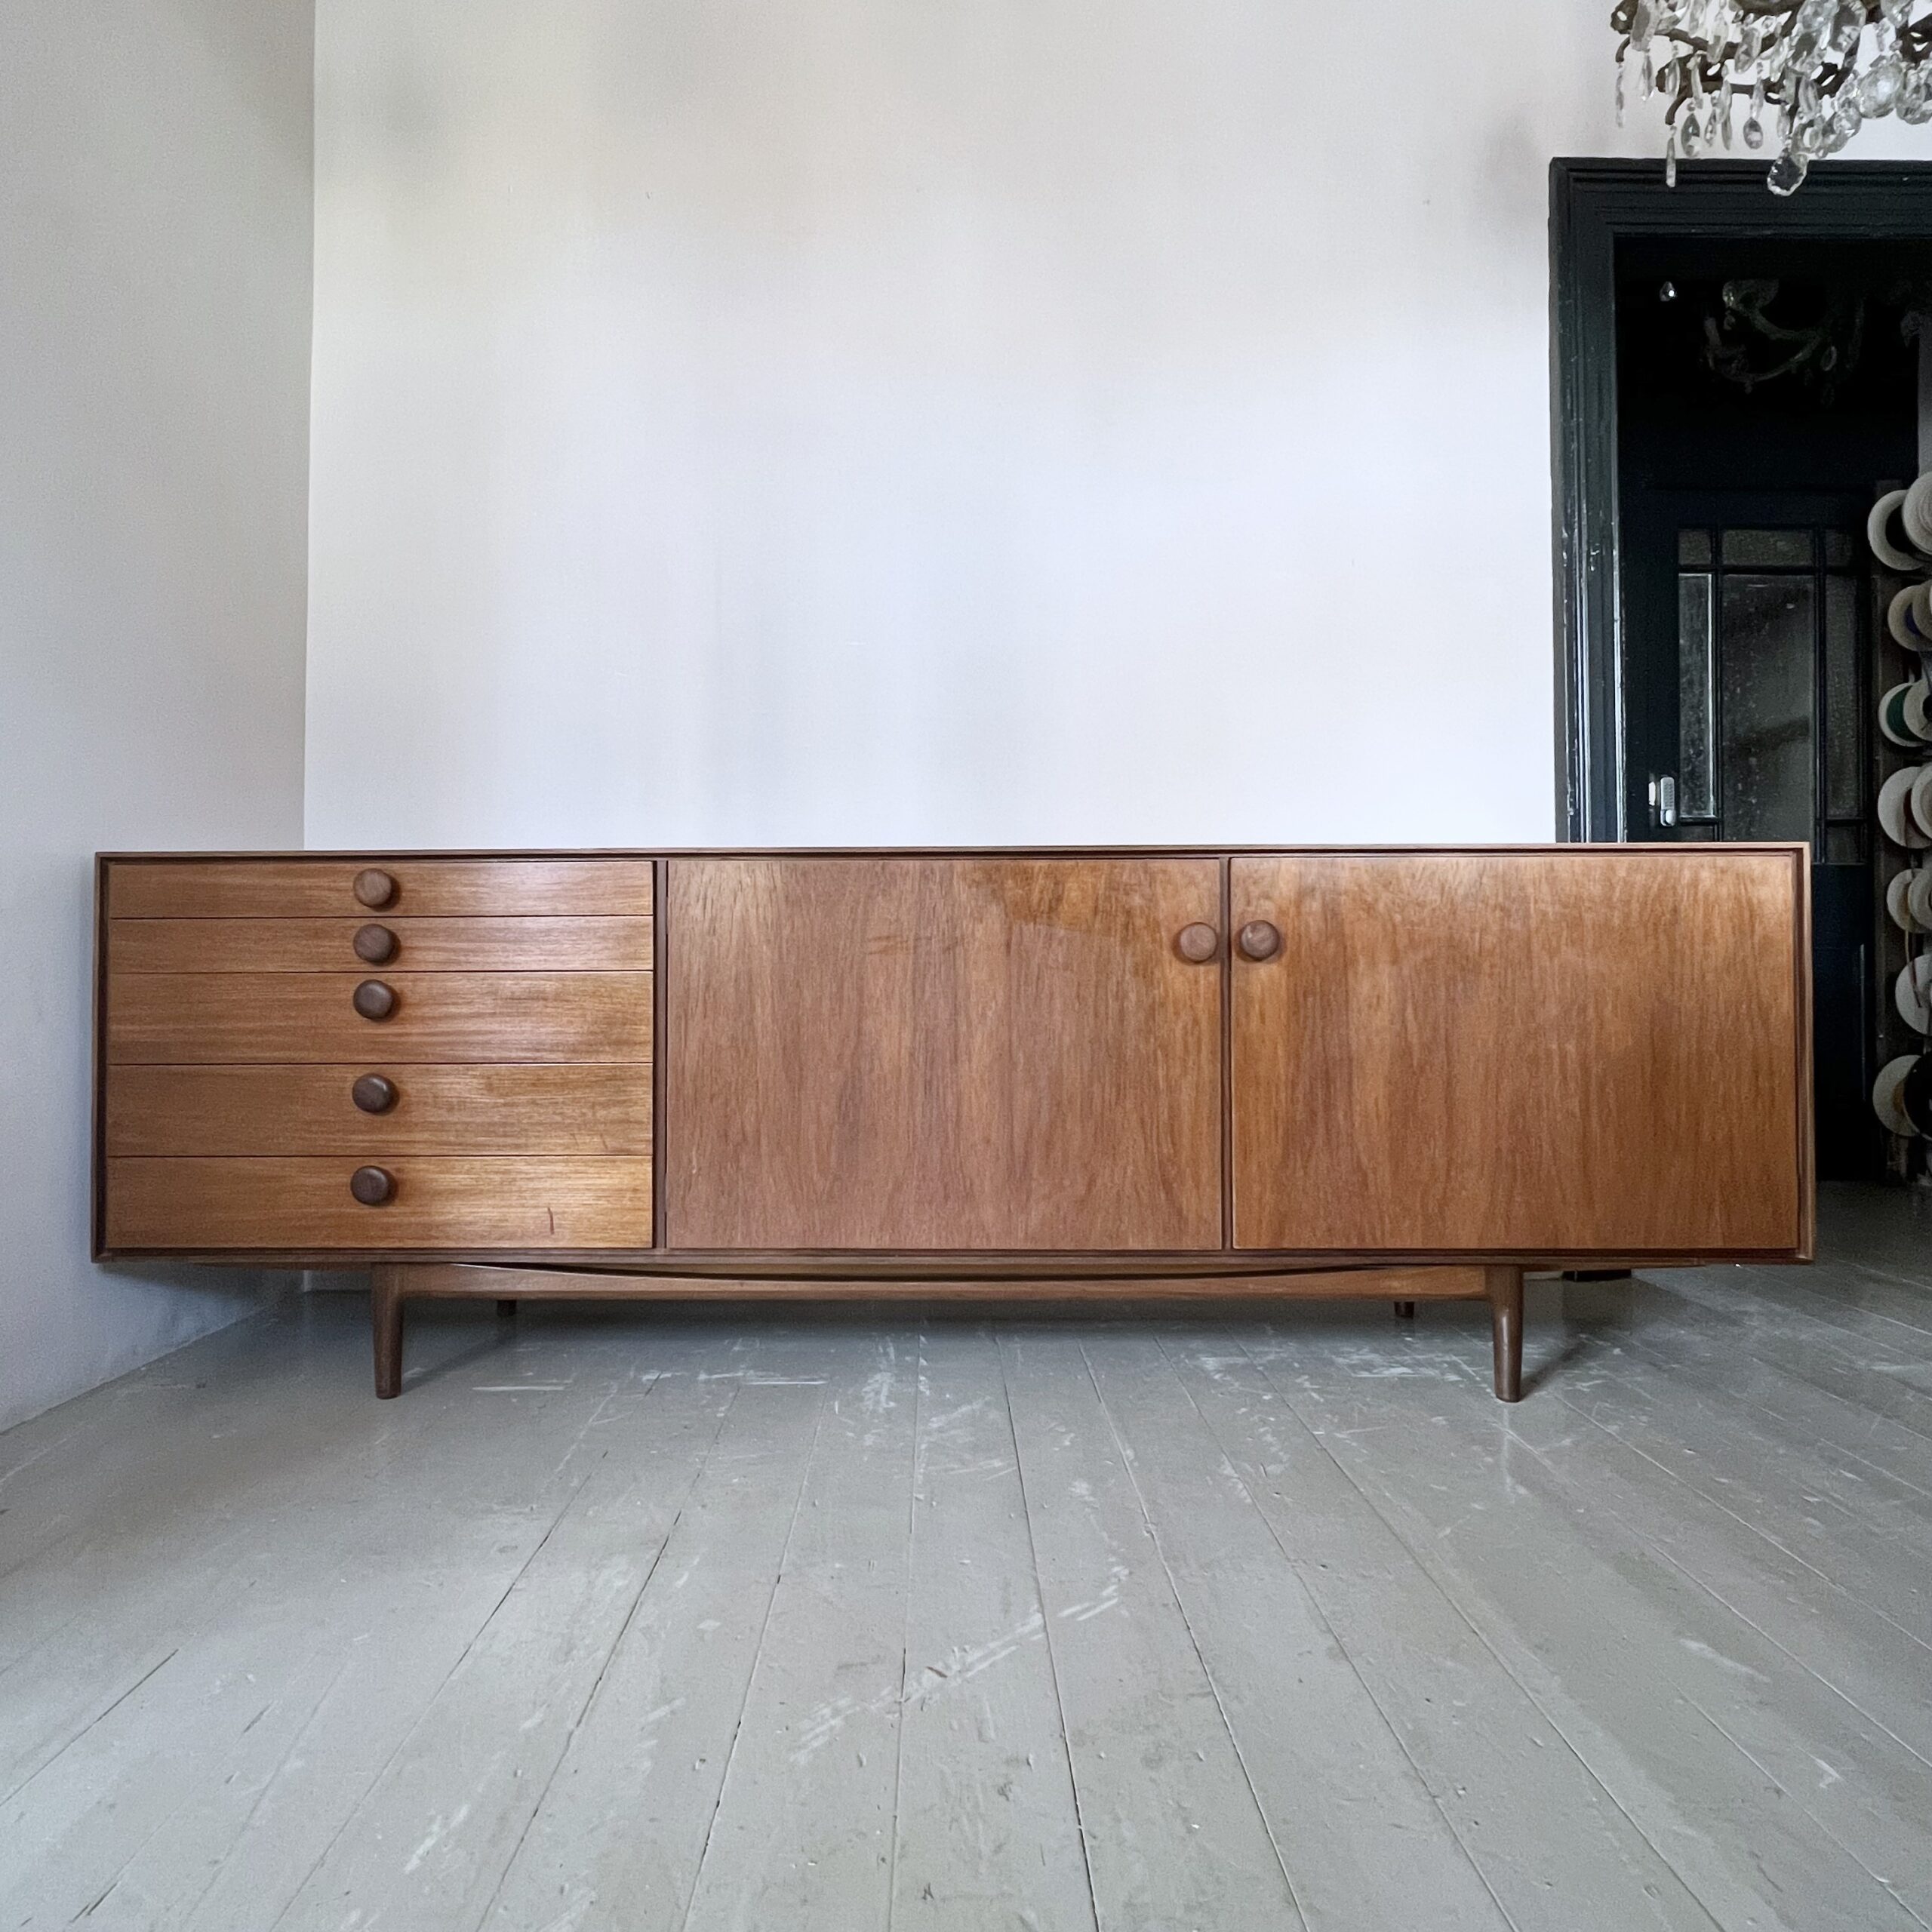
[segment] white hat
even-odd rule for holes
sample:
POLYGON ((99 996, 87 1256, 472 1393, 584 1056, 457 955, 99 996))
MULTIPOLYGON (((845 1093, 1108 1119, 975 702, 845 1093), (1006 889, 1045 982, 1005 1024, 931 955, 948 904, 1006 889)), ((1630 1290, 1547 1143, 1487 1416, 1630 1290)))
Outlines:
POLYGON ((1932 638, 1920 627, 1924 613, 1920 602, 1921 595, 1928 586, 1920 583, 1903 586, 1892 596, 1887 605, 1887 627, 1892 640, 1904 649, 1914 651, 1932 651, 1932 638))
POLYGON ((1903 875, 1908 881, 1905 900, 1907 912, 1921 931, 1932 931, 1932 870, 1913 870, 1903 875))
POLYGON ((1878 1074, 1872 1091, 1872 1105, 1880 1120, 1890 1133, 1904 1138, 1915 1136, 1918 1131, 1904 1109, 1902 1091, 1906 1077, 1921 1057, 1909 1054, 1889 1060, 1878 1074))
POLYGON ((1915 691, 1920 696, 1917 713, 1919 725, 1925 724, 1924 700, 1927 691, 1923 678, 1901 682, 1887 691, 1881 699, 1878 716, 1883 737, 1895 746, 1912 750, 1921 749, 1932 738, 1932 731, 1920 731, 1913 724, 1912 696, 1915 691))
POLYGON ((1907 540, 1921 552, 1932 551, 1932 469, 1921 475, 1906 491, 1900 511, 1901 520, 1907 540))
POLYGON ((1903 512, 1909 492, 1902 489, 1886 493, 1877 500, 1868 517, 1867 533, 1870 546, 1877 560, 1894 571, 1916 572, 1924 568, 1925 560, 1893 542, 1889 526, 1895 514, 1900 514, 1900 534, 1912 540, 1903 525, 1903 512))
POLYGON ((1909 798, 1914 784, 1927 768, 1912 765, 1892 774, 1881 786, 1877 799, 1877 811, 1883 832, 1895 844, 1911 851, 1932 847, 1932 837, 1921 830, 1909 808, 1909 798))
POLYGON ((1927 931, 1910 904, 1910 888, 1919 874, 1909 869, 1899 871, 1887 883, 1885 894, 1887 913, 1900 931, 1910 935, 1927 931))
POLYGON ((1894 991, 1895 1005, 1902 1020, 1915 1031, 1922 1035, 1932 1033, 1932 954, 1922 954, 1909 961, 1896 977, 1894 991))
POLYGON ((1902 1020, 1920 1035, 1932 1033, 1932 955, 1921 955, 1908 961, 1895 978, 1894 1004, 1902 1020))

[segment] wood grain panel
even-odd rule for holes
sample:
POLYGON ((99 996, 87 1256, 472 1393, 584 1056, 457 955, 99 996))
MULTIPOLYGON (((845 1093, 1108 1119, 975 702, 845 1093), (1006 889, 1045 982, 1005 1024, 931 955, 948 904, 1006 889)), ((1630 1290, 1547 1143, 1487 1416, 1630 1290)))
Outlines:
POLYGON ((1235 1228, 1238 1247, 1311 1252, 1626 1253, 1803 1250, 1809 1220, 1808 1014, 1803 850, 1678 848, 1601 851, 1297 855, 1236 859, 1232 867, 1232 921, 1272 921, 1284 937, 1278 955, 1232 966, 1235 1228))
POLYGON ((666 1143, 676 1151, 664 1178, 667 1240, 683 1248, 1184 1249, 1220 1245, 1220 966, 1182 959, 1176 937, 1190 923, 1220 924, 1219 868, 1214 861, 906 858, 675 860, 671 863, 666 922, 666 1143))
POLYGON ((110 1249, 350 1253, 490 1247, 529 1251, 648 1247, 651 1237, 651 1164, 648 1158, 457 1159, 413 1156, 384 1163, 395 1178, 395 1197, 382 1207, 363 1207, 348 1191, 355 1159, 343 1158, 114 1158, 107 1162, 106 1224, 110 1249))
POLYGON ((650 971, 652 968, 652 920, 648 917, 404 918, 368 912, 342 918, 143 918, 114 920, 108 930, 111 970, 118 972, 247 973, 250 972, 492 971, 650 971), (395 935, 398 949, 379 970, 364 964, 352 949, 355 935, 370 924, 380 924, 395 935))
POLYGON ((448 1062, 648 1062, 652 1047, 652 975, 647 974, 408 974, 373 968, 346 974, 110 973, 106 994, 109 1065, 448 1062), (367 1020, 354 1011, 351 998, 364 979, 377 979, 396 992, 398 1009, 386 1020, 367 1020))
POLYGON ((112 918, 348 918, 592 914, 648 915, 652 911, 652 863, 647 859, 391 858, 370 854, 346 858, 115 859, 107 865, 106 910, 112 918), (356 900, 351 887, 357 873, 372 866, 390 872, 398 888, 391 903, 372 912, 356 900))
POLYGON ((110 1155, 352 1155, 372 1161, 408 1152, 457 1155, 648 1154, 652 1139, 650 1071, 636 1066, 411 1066, 373 1060, 339 1066, 128 1066, 117 1068, 107 1088, 104 1131, 110 1155), (385 1074, 397 1092, 394 1106, 378 1115, 355 1107, 349 1091, 360 1075, 385 1074))

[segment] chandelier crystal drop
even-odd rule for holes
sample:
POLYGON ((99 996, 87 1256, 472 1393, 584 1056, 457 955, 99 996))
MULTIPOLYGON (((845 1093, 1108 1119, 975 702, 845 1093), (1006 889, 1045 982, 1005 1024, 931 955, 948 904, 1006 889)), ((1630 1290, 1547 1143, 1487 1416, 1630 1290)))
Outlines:
POLYGON ((1866 121, 1891 115, 1915 125, 1932 122, 1932 5, 1926 0, 1617 0, 1611 22, 1620 39, 1616 101, 1621 125, 1629 75, 1641 97, 1661 97, 1666 120, 1666 174, 1674 183, 1678 161, 1732 148, 1734 139, 1750 151, 1770 151, 1767 183, 1775 195, 1789 195, 1803 183, 1812 160, 1841 151, 1866 121))

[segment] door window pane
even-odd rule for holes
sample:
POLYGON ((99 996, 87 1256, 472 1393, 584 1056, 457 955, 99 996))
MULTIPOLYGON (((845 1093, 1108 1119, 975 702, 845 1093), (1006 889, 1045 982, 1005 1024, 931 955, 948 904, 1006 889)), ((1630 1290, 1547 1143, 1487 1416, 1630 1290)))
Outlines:
POLYGON ((1721 727, 1721 803, 1724 837, 1734 839, 1811 840, 1815 823, 1815 757, 1813 729, 1816 590, 1813 578, 1737 576, 1724 580, 1719 653, 1721 727))
POLYGON ((1833 575, 1825 580, 1825 694, 1826 810, 1827 817, 1857 817, 1862 811, 1863 789, 1860 753, 1862 707, 1860 700, 1859 584, 1854 578, 1833 575))
POLYGON ((1711 534, 1704 529, 1683 529, 1678 534, 1678 562, 1684 565, 1708 566, 1714 561, 1711 534))
POLYGON ((1709 820, 1714 811, 1712 776, 1715 724, 1713 696, 1714 619, 1713 579, 1709 574, 1684 572, 1679 576, 1679 743, 1678 780, 1680 817, 1709 820))
POLYGON ((1810 530, 1727 530, 1723 533, 1723 561, 1727 566, 1748 566, 1807 568, 1813 563, 1814 536, 1810 530))

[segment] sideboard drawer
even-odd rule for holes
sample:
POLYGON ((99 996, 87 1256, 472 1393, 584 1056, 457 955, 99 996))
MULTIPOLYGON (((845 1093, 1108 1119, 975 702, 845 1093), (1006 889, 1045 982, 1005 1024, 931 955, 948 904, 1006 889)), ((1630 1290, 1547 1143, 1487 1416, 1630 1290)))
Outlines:
POLYGON ((108 1250, 317 1253, 433 1250, 528 1251, 648 1248, 651 1236, 651 1164, 648 1158, 463 1159, 410 1156, 382 1164, 393 1192, 382 1204, 366 1205, 350 1191, 358 1163, 352 1158, 115 1158, 108 1161, 105 1235, 108 1250))
POLYGON ((405 1154, 455 1155, 608 1155, 648 1154, 651 1146, 652 1091, 649 1068, 635 1065, 405 1065, 379 1060, 337 1066, 128 1066, 118 1069, 105 1094, 104 1146, 109 1156, 346 1155, 374 1161, 405 1154))
POLYGON ((388 914, 435 917, 550 914, 649 915, 653 907, 653 868, 650 860, 637 859, 481 859, 368 857, 260 859, 238 857, 224 860, 119 859, 108 864, 105 910, 110 919, 365 917, 388 914))
POLYGON ((106 1004, 109 1064, 337 1064, 355 1062, 647 1063, 651 1059, 653 977, 648 974, 566 973, 411 974, 372 968, 363 974, 110 973, 106 1004), (384 990, 393 1002, 386 1017, 367 1017, 355 1003, 371 987, 384 990))
POLYGON ((419 971, 651 971, 653 964, 653 921, 648 915, 401 918, 370 912, 358 918, 143 918, 115 920, 110 928, 111 969, 116 973, 368 972, 379 968, 419 971))

